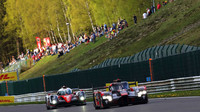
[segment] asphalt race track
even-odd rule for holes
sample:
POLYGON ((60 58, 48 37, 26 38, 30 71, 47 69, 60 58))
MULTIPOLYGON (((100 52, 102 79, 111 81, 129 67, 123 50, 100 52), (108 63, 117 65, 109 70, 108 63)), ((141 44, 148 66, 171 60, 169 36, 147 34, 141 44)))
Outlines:
POLYGON ((45 104, 33 104, 27 105, 9 106, 1 106, 0 108, 0 112, 200 112, 200 97, 188 97, 182 98, 184 97, 180 97, 178 98, 170 98, 150 99, 148 104, 128 105, 130 106, 118 107, 119 106, 112 107, 107 109, 95 110, 92 103, 91 102, 84 106, 77 106, 61 107, 57 109, 50 110, 46 110, 45 104))

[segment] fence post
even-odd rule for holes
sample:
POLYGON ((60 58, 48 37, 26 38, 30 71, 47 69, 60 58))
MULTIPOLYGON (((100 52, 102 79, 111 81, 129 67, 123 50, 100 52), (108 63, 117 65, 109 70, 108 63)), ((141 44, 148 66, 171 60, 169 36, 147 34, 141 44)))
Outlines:
POLYGON ((17 74, 17 79, 19 82, 19 76, 18 69, 16 70, 17 74))
POLYGON ((46 92, 46 88, 45 79, 45 75, 43 75, 43 80, 44 92, 46 92))
POLYGON ((152 64, 152 60, 153 59, 149 58, 149 65, 150 71, 151 81, 153 81, 153 71, 152 64))
POLYGON ((8 89, 8 85, 6 80, 6 86, 7 94, 9 97, 8 89))

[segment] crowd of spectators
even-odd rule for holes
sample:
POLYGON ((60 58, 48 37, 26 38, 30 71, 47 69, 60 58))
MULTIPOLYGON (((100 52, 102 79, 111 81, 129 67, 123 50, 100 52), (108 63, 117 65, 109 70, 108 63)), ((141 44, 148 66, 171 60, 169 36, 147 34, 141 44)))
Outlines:
POLYGON ((65 43, 61 43, 53 44, 50 46, 43 46, 40 48, 36 48, 32 50, 27 49, 26 53, 24 55, 23 51, 15 60, 14 56, 9 60, 7 65, 11 65, 16 64, 17 60, 23 60, 30 59, 32 60, 32 64, 34 64, 43 58, 43 57, 51 55, 51 56, 56 55, 58 54, 57 58, 59 58, 64 55, 68 53, 73 49, 81 44, 88 44, 91 42, 95 43, 96 42, 96 38, 99 37, 99 38, 105 35, 105 37, 109 39, 109 40, 112 39, 117 36, 118 33, 125 28, 129 27, 128 26, 128 22, 124 19, 119 18, 118 22, 117 23, 113 23, 111 27, 110 27, 106 24, 99 26, 95 27, 93 33, 92 31, 89 35, 85 33, 74 37, 75 38, 75 42, 72 42, 74 43, 68 41, 65 43))
MULTIPOLYGON (((26 54, 24 55, 23 51, 18 57, 17 60, 23 60, 28 59, 26 58, 32 59, 34 65, 38 61, 45 56, 49 56, 50 55, 52 56, 58 54, 58 58, 70 52, 70 50, 71 50, 83 43, 87 44, 91 42, 95 43, 97 37, 101 37, 104 36, 110 40, 116 37, 119 32, 125 28, 129 27, 128 26, 128 22, 124 19, 119 18, 118 21, 119 22, 113 23, 110 27, 106 24, 99 26, 94 27, 93 32, 92 31, 89 35, 85 33, 74 37, 76 41, 72 43, 72 42, 67 41, 66 43, 61 43, 53 44, 50 46, 42 47, 39 49, 40 48, 36 48, 33 50, 27 50, 26 54)), ((155 13, 155 10, 159 10, 162 7, 167 5, 168 1, 163 1, 161 5, 159 1, 157 4, 157 8, 155 8, 152 4, 151 8, 147 8, 146 10, 147 11, 143 13, 143 19, 145 19, 153 13, 155 13)), ((7 65, 12 65, 16 63, 16 60, 13 55, 12 58, 9 60, 7 65)), ((134 14, 133 17, 134 24, 137 24, 137 18, 134 14)), ((172 2, 176 0, 174 0, 169 0, 169 2, 172 2)))
MULTIPOLYGON (((165 6, 169 3, 168 2, 167 0, 165 1, 161 2, 163 3, 158 2, 157 5, 157 7, 154 7, 154 5, 151 6, 151 8, 147 8, 145 12, 143 14, 143 19, 145 19, 153 13, 155 13, 155 11, 160 9, 160 8, 165 6)), ((169 0, 169 2, 172 2, 176 0, 174 0, 169 0)))

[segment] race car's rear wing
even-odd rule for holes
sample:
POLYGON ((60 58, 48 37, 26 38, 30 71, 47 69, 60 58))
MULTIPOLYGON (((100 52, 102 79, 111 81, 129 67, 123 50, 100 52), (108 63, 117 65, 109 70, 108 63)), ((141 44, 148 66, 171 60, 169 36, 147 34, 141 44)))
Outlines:
MULTIPOLYGON (((53 95, 57 94, 57 90, 51 90, 53 91, 48 91, 47 94, 49 95, 53 95)), ((72 88, 72 90, 73 92, 82 91, 81 89, 77 88, 72 88)))
MULTIPOLYGON (((138 86, 138 81, 130 81, 132 82, 128 82, 128 83, 130 87, 131 89, 131 87, 135 87, 138 86)), ((106 83, 106 87, 109 87, 111 83, 106 83)), ((106 88, 106 91, 109 91, 109 88, 106 88)), ((122 82, 123 82, 123 81, 122 80, 122 82)))

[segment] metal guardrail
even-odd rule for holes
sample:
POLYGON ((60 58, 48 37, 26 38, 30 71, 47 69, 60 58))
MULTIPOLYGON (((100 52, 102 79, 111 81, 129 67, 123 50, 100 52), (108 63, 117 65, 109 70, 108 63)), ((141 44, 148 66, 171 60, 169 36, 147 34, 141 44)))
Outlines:
MULTIPOLYGON (((147 92, 150 94, 166 92, 175 91, 193 90, 200 90, 200 76, 196 76, 192 77, 178 78, 165 80, 159 81, 157 81, 142 83, 137 84, 140 86, 146 86, 147 88, 147 92)), ((19 95, 15 95, 15 103, 22 102, 30 102, 45 101, 45 94, 46 96, 47 92, 40 92, 38 93, 34 93, 19 95)), ((87 98, 91 98, 93 93, 92 92, 92 88, 87 88, 89 89, 81 89, 86 92, 86 96, 87 98)))
POLYGON ((139 83, 139 86, 146 86, 147 88, 148 93, 151 94, 165 92, 176 91, 193 90, 199 90, 200 88, 200 76, 196 76, 192 77, 180 78, 170 79, 166 80, 158 81, 143 83, 139 83))
MULTIPOLYGON (((48 93, 52 93, 50 92, 39 92, 37 93, 33 93, 18 95, 14 95, 15 99, 15 103, 26 102, 38 102, 45 101, 45 97, 48 93)), ((93 88, 89 88, 85 89, 80 89, 86 92, 86 96, 87 98, 91 98, 93 94, 92 89, 93 88)), ((104 90, 106 90, 105 88, 104 90)))

